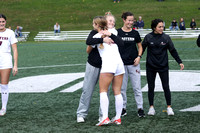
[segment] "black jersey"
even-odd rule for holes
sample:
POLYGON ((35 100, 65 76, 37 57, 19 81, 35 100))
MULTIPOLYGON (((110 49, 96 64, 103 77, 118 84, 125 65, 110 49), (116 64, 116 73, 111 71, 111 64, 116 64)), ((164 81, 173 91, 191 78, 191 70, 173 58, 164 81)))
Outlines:
POLYGON ((139 57, 138 56, 138 50, 136 44, 137 46, 137 43, 141 42, 141 38, 138 32, 139 31, 133 30, 129 32, 124 32, 121 28, 116 31, 118 31, 118 35, 120 36, 124 43, 124 46, 119 46, 120 55, 121 55, 124 65, 133 65, 134 63, 135 58, 139 57))
POLYGON ((148 34, 147 34, 144 39, 142 43, 143 49, 143 53, 145 50, 147 46, 147 52, 146 65, 147 69, 158 71, 165 71, 169 69, 168 62, 168 55, 167 50, 169 50, 169 51, 172 56, 179 64, 182 63, 181 59, 180 59, 178 54, 170 37, 164 33, 162 34, 155 34, 152 32, 148 34))
MULTIPOLYGON (((93 66, 99 68, 101 68, 102 61, 97 48, 96 46, 95 49, 94 47, 90 53, 89 52, 88 59, 88 63, 93 66)), ((93 38, 94 35, 98 33, 97 31, 93 30, 92 30, 89 35, 86 41, 87 46, 88 45, 92 45, 96 44, 103 43, 103 38, 93 38)))

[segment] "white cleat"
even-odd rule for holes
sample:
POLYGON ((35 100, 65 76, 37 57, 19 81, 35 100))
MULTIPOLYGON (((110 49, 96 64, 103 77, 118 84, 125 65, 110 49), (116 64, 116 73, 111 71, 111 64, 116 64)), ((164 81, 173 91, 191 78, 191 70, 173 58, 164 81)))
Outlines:
POLYGON ((77 123, 84 123, 85 121, 83 117, 77 117, 77 123))
POLYGON ((155 111, 154 107, 150 107, 149 110, 148 115, 152 115, 151 116, 155 115, 155 111))
POLYGON ((5 109, 1 109, 0 112, 0 116, 4 116, 6 114, 6 110, 5 109))
POLYGON ((170 107, 168 107, 167 110, 167 114, 170 115, 174 115, 173 109, 170 107))

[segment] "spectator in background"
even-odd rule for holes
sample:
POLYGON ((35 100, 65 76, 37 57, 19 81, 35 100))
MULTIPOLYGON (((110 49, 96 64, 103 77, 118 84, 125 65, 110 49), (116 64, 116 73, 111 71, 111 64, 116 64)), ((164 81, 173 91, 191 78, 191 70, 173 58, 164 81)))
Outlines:
POLYGON ((22 37, 22 31, 23 27, 19 26, 17 26, 17 28, 15 30, 15 36, 18 37, 22 37))
MULTIPOLYGON (((118 4, 120 1, 121 0, 117 0, 118 4)), ((114 0, 114 3, 116 3, 116 0, 114 0)))
POLYGON ((172 30, 178 30, 178 25, 176 21, 176 19, 173 19, 172 23, 171 21, 171 26, 169 27, 171 31, 172 30))
POLYGON ((133 29, 136 30, 137 28, 137 20, 138 19, 134 18, 133 25, 133 29))
POLYGON ((186 30, 185 25, 184 19, 182 18, 180 18, 179 26, 180 30, 186 30))
POLYGON ((194 18, 192 18, 190 25, 191 30, 195 30, 196 26, 196 23, 194 18))
POLYGON ((138 29, 143 29, 144 27, 144 21, 143 21, 141 16, 139 16, 139 20, 137 21, 137 25, 138 29))
POLYGON ((60 26, 56 21, 56 24, 54 26, 54 32, 56 36, 56 34, 57 32, 59 36, 60 30, 60 26))
POLYGON ((196 43, 197 43, 197 46, 200 47, 200 34, 199 36, 196 43))

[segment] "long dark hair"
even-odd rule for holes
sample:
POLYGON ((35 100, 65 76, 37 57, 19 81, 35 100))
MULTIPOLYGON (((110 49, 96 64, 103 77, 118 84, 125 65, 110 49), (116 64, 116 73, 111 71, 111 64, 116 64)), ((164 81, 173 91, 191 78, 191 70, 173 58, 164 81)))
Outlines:
POLYGON ((4 14, 0 14, 0 18, 4 18, 6 21, 6 16, 4 14))

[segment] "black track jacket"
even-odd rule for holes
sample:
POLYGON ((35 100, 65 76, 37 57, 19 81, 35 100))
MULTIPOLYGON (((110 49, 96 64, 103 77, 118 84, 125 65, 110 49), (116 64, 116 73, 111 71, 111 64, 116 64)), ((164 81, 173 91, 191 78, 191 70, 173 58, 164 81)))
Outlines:
POLYGON ((170 37, 164 33, 162 34, 155 34, 152 32, 148 34, 147 34, 144 39, 142 43, 143 49, 143 54, 145 50, 147 46, 148 47, 147 52, 146 64, 147 70, 151 70, 161 72, 165 71, 169 69, 168 62, 168 55, 167 50, 169 50, 169 51, 172 56, 177 62, 178 64, 182 63, 181 59, 180 59, 178 54, 170 37))

